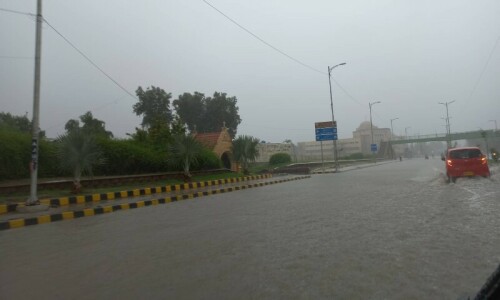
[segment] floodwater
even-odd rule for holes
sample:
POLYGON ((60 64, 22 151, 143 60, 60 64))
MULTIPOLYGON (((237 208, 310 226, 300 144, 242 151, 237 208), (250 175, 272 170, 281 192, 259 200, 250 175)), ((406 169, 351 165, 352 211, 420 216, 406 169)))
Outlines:
POLYGON ((413 159, 334 174, 315 175, 311 178, 282 184, 94 217, 41 225, 0 232, 0 297, 7 299, 22 299, 32 297, 47 299, 59 298, 180 299, 460 299, 473 296, 500 262, 500 184, 499 169, 493 166, 492 178, 459 179, 453 184, 446 184, 443 163, 440 159, 413 159))

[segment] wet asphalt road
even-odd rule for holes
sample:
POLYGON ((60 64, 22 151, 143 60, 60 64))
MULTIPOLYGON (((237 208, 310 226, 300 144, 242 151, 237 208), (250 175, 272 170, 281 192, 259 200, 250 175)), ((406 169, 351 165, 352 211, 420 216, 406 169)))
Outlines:
POLYGON ((474 294, 500 262, 500 177, 496 168, 491 179, 459 179, 456 184, 446 184, 441 160, 414 159, 334 174, 316 175, 309 179, 163 205, 0 232, 0 299, 11 299, 209 299, 460 299, 474 294))

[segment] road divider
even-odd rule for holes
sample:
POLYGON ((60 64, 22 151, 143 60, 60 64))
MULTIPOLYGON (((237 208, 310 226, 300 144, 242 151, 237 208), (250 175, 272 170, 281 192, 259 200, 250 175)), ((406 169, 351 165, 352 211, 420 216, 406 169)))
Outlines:
POLYGON ((101 206, 73 211, 68 211, 40 216, 16 219, 0 222, 0 230, 4 230, 18 228, 28 226, 41 224, 92 216, 93 216, 125 210, 170 203, 190 199, 198 198, 211 195, 225 193, 259 187, 286 182, 310 178, 310 176, 298 176, 295 177, 271 181, 261 182, 246 185, 222 188, 192 193, 174 195, 162 198, 132 202, 106 206, 101 206))
MULTIPOLYGON (((102 200, 111 200, 150 195, 155 194, 171 192, 180 192, 200 188, 212 186, 216 186, 225 184, 272 178, 272 174, 264 174, 262 175, 248 176, 215 180, 199 182, 176 184, 164 186, 144 188, 125 191, 112 192, 96 194, 83 195, 45 199, 41 199, 39 203, 51 206, 61 206, 73 204, 84 204, 90 202, 98 202, 102 200)), ((24 206, 24 203, 15 203, 11 204, 0 204, 0 214, 3 214, 16 211, 18 207, 24 206)))

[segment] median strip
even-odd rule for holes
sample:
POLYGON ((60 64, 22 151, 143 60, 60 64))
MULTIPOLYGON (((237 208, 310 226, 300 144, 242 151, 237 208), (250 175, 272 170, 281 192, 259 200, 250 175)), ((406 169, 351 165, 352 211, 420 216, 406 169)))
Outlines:
POLYGON ((106 206, 101 207, 89 208, 73 211, 68 211, 46 215, 44 215, 28 218, 22 218, 0 222, 0 230, 4 230, 18 228, 28 226, 67 220, 110 213, 122 210, 133 209, 143 207, 163 204, 202 197, 222 193, 226 193, 241 190, 270 185, 280 183, 310 178, 310 176, 302 176, 300 177, 296 177, 272 181, 261 182, 247 185, 223 188, 194 193, 174 195, 167 197, 156 199, 139 201, 106 206))
MULTIPOLYGON (((73 204, 82 204, 92 202, 96 202, 104 200, 111 200, 150 195, 154 194, 170 192, 178 192, 211 186, 221 185, 231 183, 235 183, 253 180, 267 179, 272 177, 272 174, 263 174, 265 175, 260 175, 221 179, 208 181, 169 185, 158 187, 153 187, 123 191, 95 194, 84 195, 65 197, 46 199, 41 199, 39 203, 51 206, 61 206, 73 204)), ((26 205, 23 203, 16 203, 12 204, 0 204, 0 215, 11 212, 15 212, 18 208, 26 205)))

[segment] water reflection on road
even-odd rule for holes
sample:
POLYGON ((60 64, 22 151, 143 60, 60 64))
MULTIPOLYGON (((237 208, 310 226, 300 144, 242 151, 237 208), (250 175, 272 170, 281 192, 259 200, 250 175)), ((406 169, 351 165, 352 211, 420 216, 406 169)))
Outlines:
POLYGON ((0 245, 4 254, 0 257, 1 274, 0 291, 11 298, 45 295, 58 295, 64 298, 195 298, 200 299, 223 298, 374 299, 455 299, 474 294, 500 262, 500 217, 500 188, 497 168, 490 179, 458 179, 454 185, 445 183, 444 168, 440 160, 416 159, 334 174, 314 175, 311 179, 188 201, 95 217, 18 229, 0 233, 0 245), (23 289, 24 282, 31 279, 32 289, 23 289))

